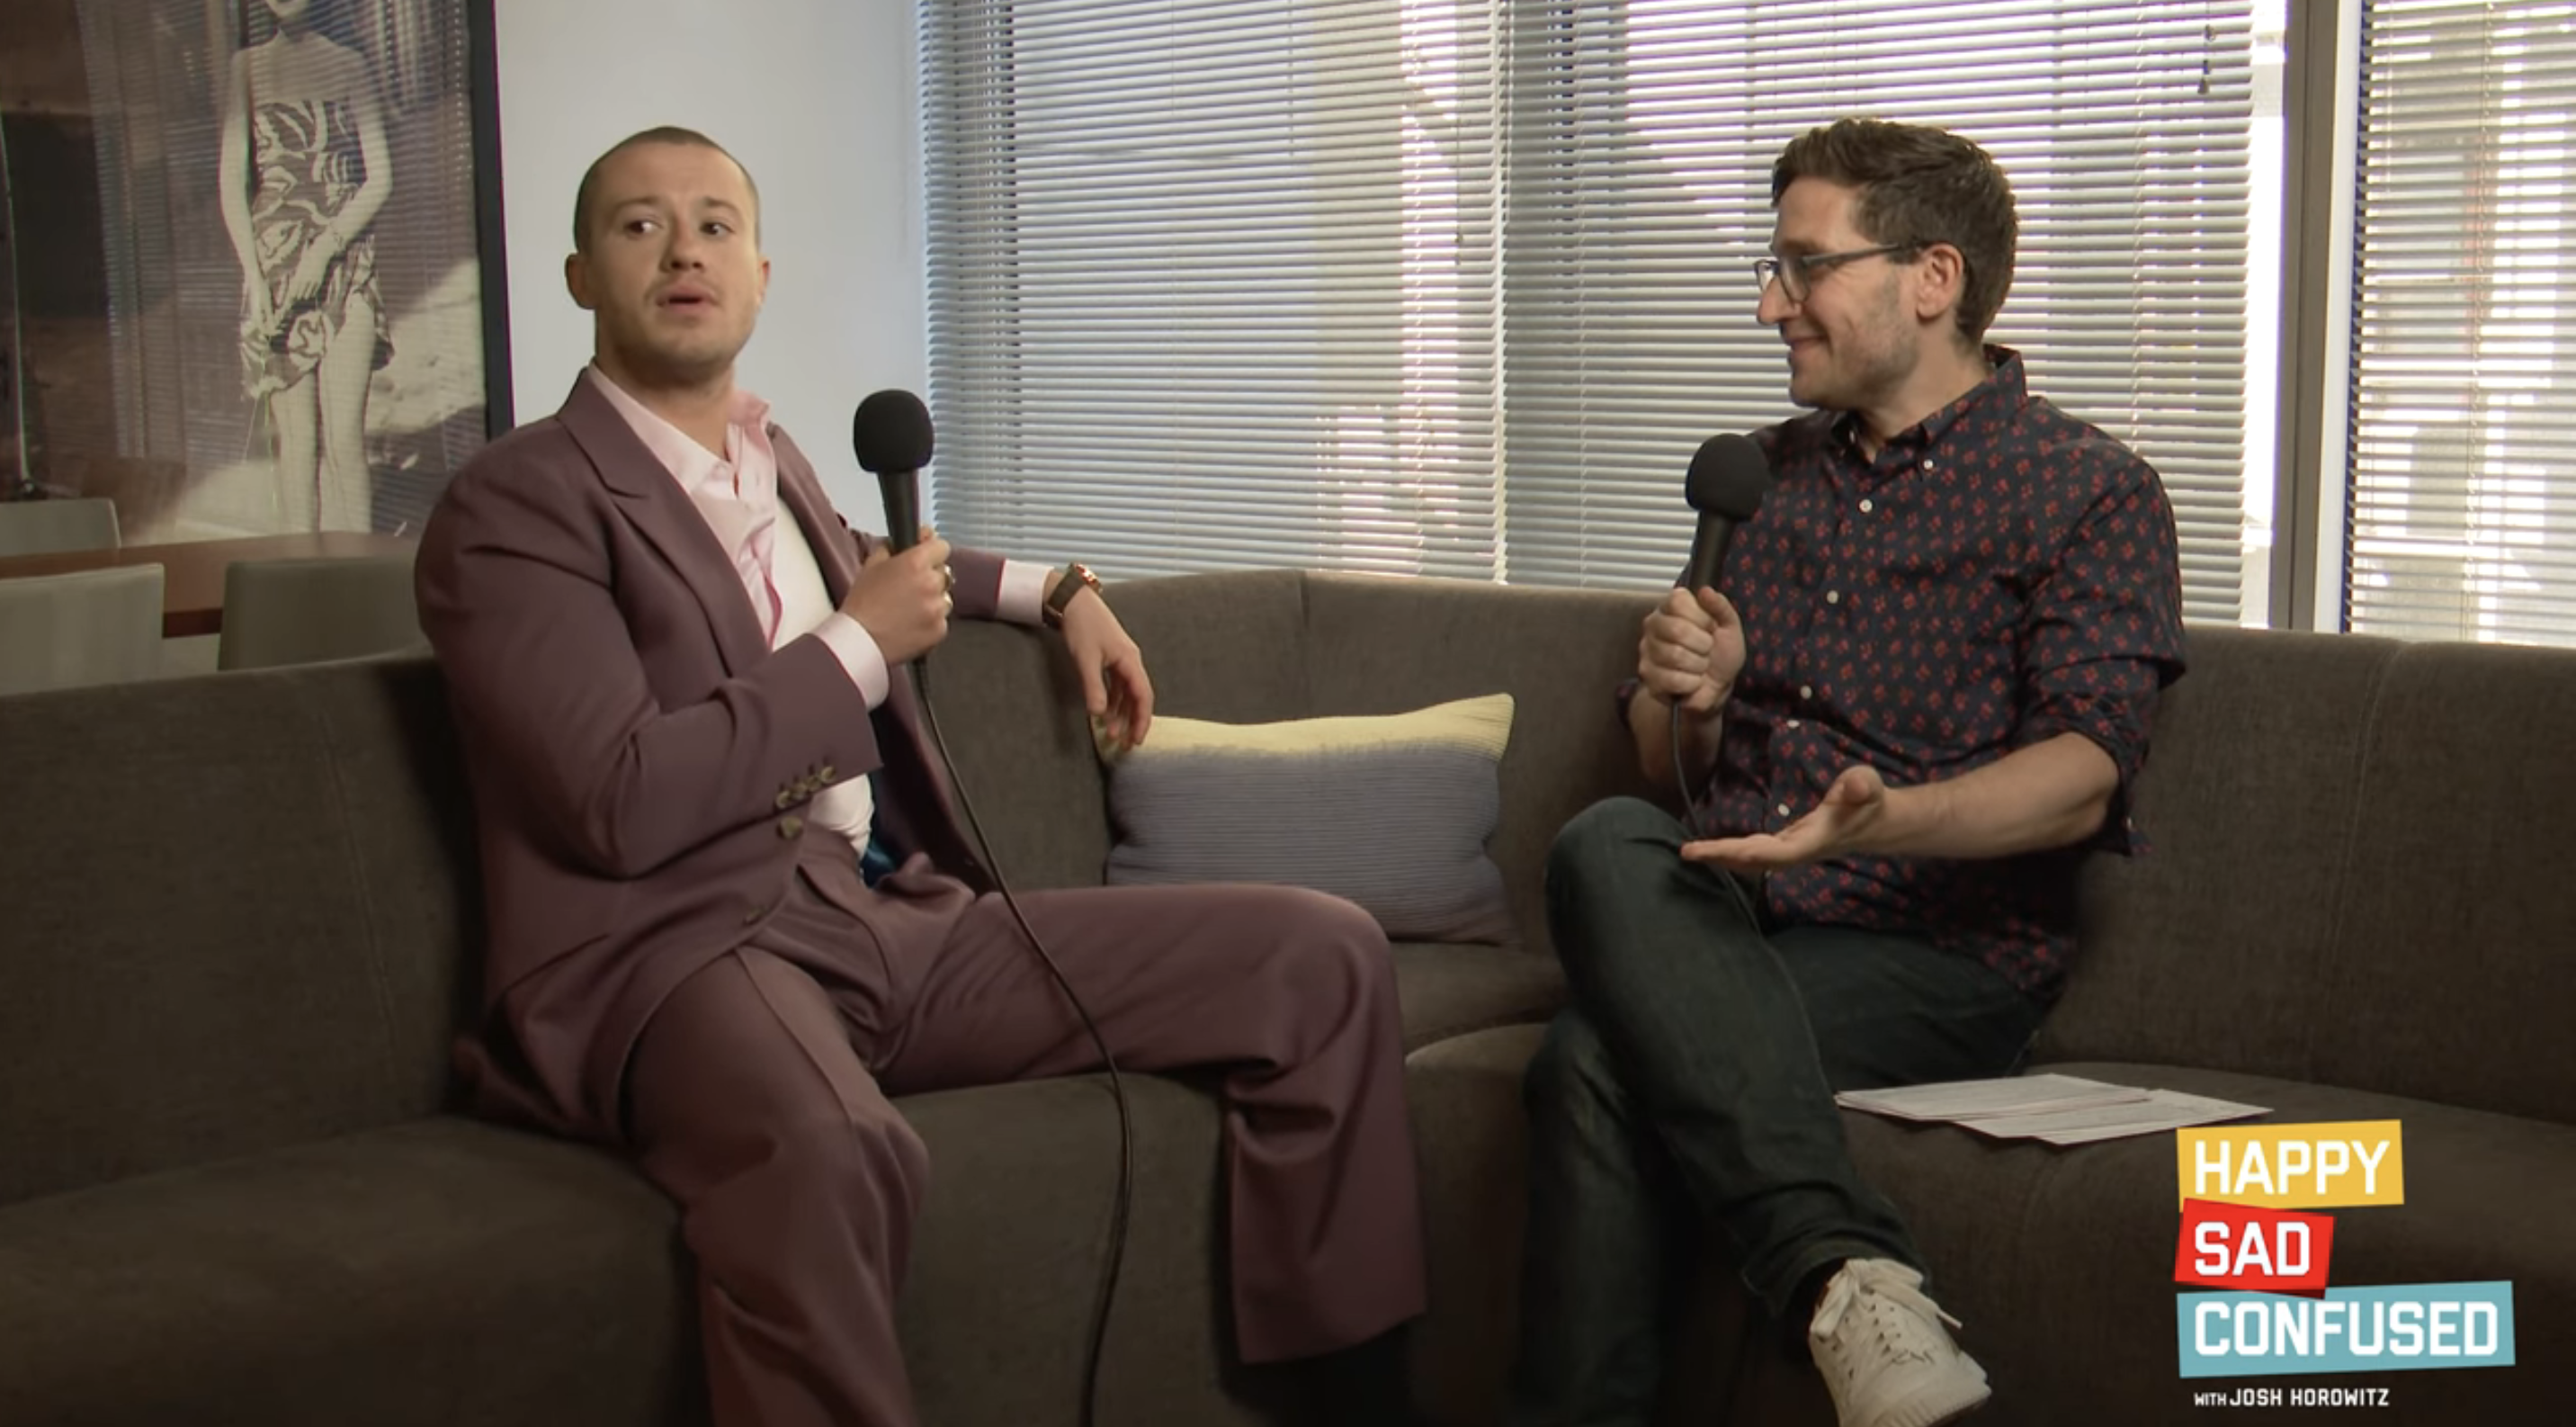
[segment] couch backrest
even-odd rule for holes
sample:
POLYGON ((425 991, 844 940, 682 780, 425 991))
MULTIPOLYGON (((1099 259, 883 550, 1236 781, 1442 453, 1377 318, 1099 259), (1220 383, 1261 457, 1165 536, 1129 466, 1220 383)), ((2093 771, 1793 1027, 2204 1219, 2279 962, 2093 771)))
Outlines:
POLYGON ((447 1044, 461 1013, 476 926, 470 815, 438 675, 424 657, 104 687, 1 699, 0 934, 0 1203, 398 1121, 434 1109, 446 1093, 447 1044))
POLYGON ((1524 951, 1550 956, 1542 881, 1548 848, 1564 824, 1593 801, 1643 789, 1630 738, 1613 700, 1614 690, 1635 668, 1639 624, 1654 603, 1652 596, 1508 587, 1473 582, 1318 575, 1307 582, 1309 709, 1316 714, 1381 714, 1482 694, 1509 692, 1516 698, 1512 731, 1500 769, 1504 812, 1488 849, 1500 868, 1524 951))
MULTIPOLYGON (((449 1042, 471 1008, 481 933, 468 796, 435 666, 410 656, 0 699, 0 1046, 0 1202, 409 1119, 443 1104, 449 1042)), ((2576 1110, 2576 1038, 2563 1034, 2567 948, 2576 943, 2576 880, 2557 867, 2576 842, 2576 653, 2197 628, 2190 675, 2167 695, 2135 805, 2151 854, 2095 860, 2086 877, 2087 944, 2043 1039, 2042 1058, 2181 1063, 2325 1081, 2570 1122, 2576 1110)), ((1137 581, 1115 591, 1120 614, 1147 650, 1162 713, 1237 721, 1392 711, 1503 689, 1517 696, 1495 852, 1529 952, 1548 954, 1540 892, 1546 846, 1574 811, 1639 783, 1608 693, 1629 667, 1646 596, 1513 589, 1468 583, 1264 572, 1137 581)), ((1096 885, 1109 847, 1104 791, 1059 641, 1030 630, 963 624, 930 663, 930 690, 965 786, 1015 887, 1096 885)))
POLYGON ((2186 1064, 2313 1080, 2567 1122, 2576 1121, 2576 1039, 2566 1035, 2567 969, 2576 955, 2576 879, 2562 870, 2576 837, 2576 653, 2202 627, 2191 631, 2191 672, 2166 696, 2138 793, 2136 816, 2153 843, 2144 859, 2097 858, 2087 874, 2085 943, 2065 998, 2043 1032, 2042 1057, 2186 1064))
MULTIPOLYGON (((1099 885, 1110 848, 1104 777, 1083 715, 1072 665, 1056 637, 1022 627, 961 622, 929 660, 930 704, 966 794, 1004 875, 1015 889, 1099 885)), ((1293 571, 1172 577, 1120 584, 1112 591, 1116 610, 1145 653, 1158 713, 1231 721, 1257 721, 1299 716, 1307 706, 1302 576, 1293 571)))
MULTIPOLYGON (((1545 853, 1558 828, 1587 803, 1640 783, 1610 693, 1633 665, 1637 624, 1653 601, 1633 595, 1515 589, 1473 582, 1272 572, 1171 577, 1120 584, 1111 593, 1121 619, 1145 650, 1160 714, 1239 722, 1398 712, 1496 691, 1515 694, 1514 728, 1500 769, 1504 816, 1489 847, 1502 871, 1524 951, 1548 955, 1541 890, 1545 853)), ((1096 885, 1109 851, 1104 780, 1073 702, 1072 671, 1057 642, 1021 629, 961 624, 931 662, 934 704, 971 800, 989 810, 1009 798, 1007 817, 985 811, 986 834, 1014 887, 1096 885)))

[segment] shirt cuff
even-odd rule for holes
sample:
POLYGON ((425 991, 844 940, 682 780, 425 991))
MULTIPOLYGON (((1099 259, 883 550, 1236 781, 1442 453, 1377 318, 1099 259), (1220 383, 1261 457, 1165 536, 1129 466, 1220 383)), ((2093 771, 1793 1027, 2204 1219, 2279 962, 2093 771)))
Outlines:
POLYGON ((812 631, 836 657, 852 682, 860 690, 870 710, 880 707, 889 695, 891 684, 890 669, 880 648, 865 628, 849 615, 836 611, 812 631))
POLYGON ((1043 603, 1047 577, 1053 567, 1019 560, 1004 560, 996 612, 1001 620, 1026 625, 1043 624, 1043 603))

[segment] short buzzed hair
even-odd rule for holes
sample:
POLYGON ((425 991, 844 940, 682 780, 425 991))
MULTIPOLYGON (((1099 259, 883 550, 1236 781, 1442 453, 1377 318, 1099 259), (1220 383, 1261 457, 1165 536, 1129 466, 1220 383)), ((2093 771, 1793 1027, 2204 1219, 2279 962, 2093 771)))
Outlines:
POLYGON ((701 132, 680 126, 666 125, 642 130, 618 142, 591 163, 577 186, 573 219, 574 250, 587 255, 594 216, 592 212, 599 175, 608 160, 631 148, 652 144, 704 148, 723 156, 742 173, 752 201, 751 223, 756 238, 760 191, 745 165, 722 146, 701 132))

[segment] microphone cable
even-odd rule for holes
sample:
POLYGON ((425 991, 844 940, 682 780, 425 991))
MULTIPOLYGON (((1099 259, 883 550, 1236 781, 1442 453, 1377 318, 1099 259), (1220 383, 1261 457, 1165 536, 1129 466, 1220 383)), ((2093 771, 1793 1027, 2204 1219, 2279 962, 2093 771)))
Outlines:
POLYGON ((1668 721, 1670 753, 1677 789, 1682 800, 1685 819, 1685 828, 1690 840, 1699 840, 1707 836, 1702 827, 1697 801, 1685 765, 1683 753, 1682 711, 1679 704, 1668 704, 1668 721))
POLYGON ((1105 1067, 1116 1108, 1119 1137, 1119 1164, 1105 1273, 1096 1305, 1084 1371, 1080 1424, 1092 1427, 1096 1420, 1100 1372, 1108 1325, 1122 1266, 1131 1210, 1133 1175, 1133 1136, 1131 1112, 1121 1073, 1107 1041, 1067 977, 1026 918, 994 856, 938 724, 928 676, 929 650, 912 660, 915 685, 930 738, 949 777, 949 786, 997 891, 1023 934, 1080 1020, 1105 1067))

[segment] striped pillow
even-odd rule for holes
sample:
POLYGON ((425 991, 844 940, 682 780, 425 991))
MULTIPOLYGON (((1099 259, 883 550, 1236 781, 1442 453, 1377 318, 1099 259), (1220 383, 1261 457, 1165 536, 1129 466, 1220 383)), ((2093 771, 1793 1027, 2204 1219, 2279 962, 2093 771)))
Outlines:
POLYGON ((1512 696, 1496 693, 1397 715, 1325 718, 1247 725, 1158 716, 1144 745, 1121 753, 1106 747, 1114 836, 1105 880, 1113 886, 1244 881, 1296 885, 1340 895, 1372 913, 1391 938, 1500 943, 1512 938, 1500 871, 1485 851, 1500 816, 1498 762, 1509 739, 1512 696))

